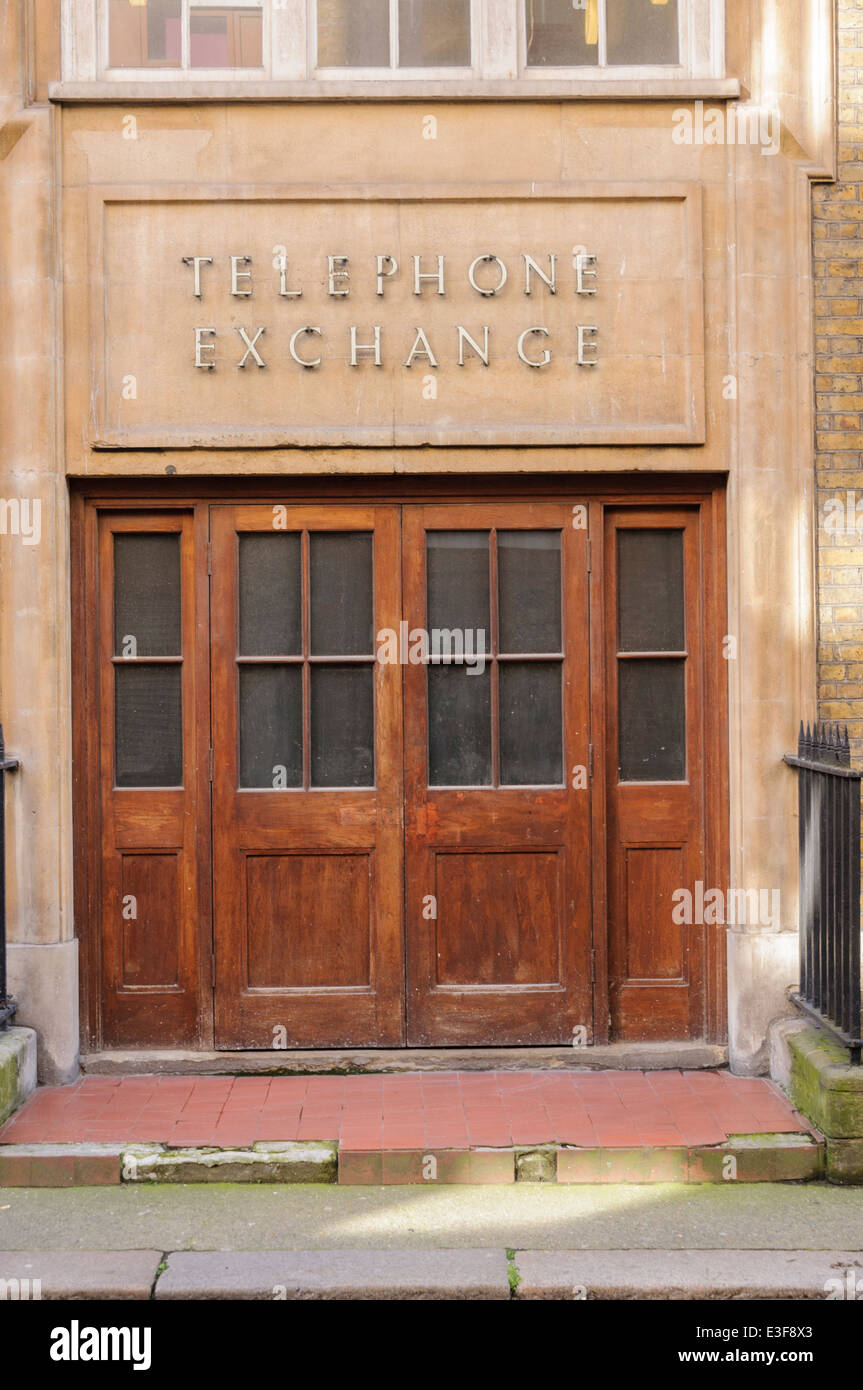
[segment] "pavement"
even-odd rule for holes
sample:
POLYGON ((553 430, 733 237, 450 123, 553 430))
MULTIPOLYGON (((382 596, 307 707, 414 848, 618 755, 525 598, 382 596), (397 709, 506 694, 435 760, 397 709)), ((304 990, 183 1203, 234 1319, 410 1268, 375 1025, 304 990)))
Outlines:
POLYGON ((428 1188, 358 1188, 318 1185, 101 1187, 65 1189, 0 1188, 0 1277, 6 1297, 31 1297, 37 1279, 41 1298, 120 1298, 163 1301, 258 1299, 803 1299, 863 1297, 863 1193, 817 1183, 729 1185, 580 1186, 530 1185, 428 1188))

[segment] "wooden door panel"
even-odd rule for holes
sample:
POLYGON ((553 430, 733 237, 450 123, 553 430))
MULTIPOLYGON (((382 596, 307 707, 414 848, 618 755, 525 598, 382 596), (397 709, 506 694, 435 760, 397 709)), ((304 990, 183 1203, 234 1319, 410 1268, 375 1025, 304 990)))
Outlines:
MULTIPOLYGON (((675 892, 691 888, 704 871, 704 622, 701 583, 701 529, 698 509, 633 509, 607 511, 605 537, 605 583, 607 740, 609 1000, 613 1038, 629 1040, 690 1039, 705 1037, 705 928, 674 921, 675 892), (623 666, 647 668, 673 662, 679 666, 683 696, 678 715, 683 746, 680 767, 670 766, 667 741, 670 725, 667 711, 637 710, 646 771, 641 782, 622 764, 637 751, 623 734, 618 682, 623 666), (619 593, 619 536, 661 536, 680 550, 664 586, 651 574, 650 609, 639 616, 648 631, 643 652, 634 637, 621 636, 627 623, 626 596, 619 593), (664 638, 661 608, 668 603, 664 638)), ((651 681, 643 682, 650 705, 651 681)), ((638 627, 638 613, 630 626, 638 627)))
POLYGON ((208 926, 207 857, 201 858, 200 703, 197 564, 203 565, 192 514, 105 514, 99 520, 99 749, 102 831, 100 884, 102 1025, 104 1042, 110 1046, 191 1045, 201 1038, 200 929, 208 926), (159 705, 150 702, 146 682, 132 705, 123 706, 118 693, 130 674, 135 680, 142 674, 157 693, 159 673, 167 673, 179 695, 178 728, 166 730, 159 705), (170 596, 151 572, 161 553, 148 558, 148 542, 173 538, 179 553, 176 593, 170 596), (139 546, 131 576, 141 587, 141 594, 115 591, 115 556, 125 540, 139 546), (158 601, 160 595, 178 603, 176 636, 161 641, 158 601), (177 767, 168 774, 182 786, 159 786, 158 770, 169 765, 158 744, 167 737, 177 749, 177 767), (118 631, 117 624, 126 629, 142 624, 146 633, 118 631))
MULTIPOLYGON (((212 691, 214 734, 214 908, 217 1044, 224 1048, 379 1046, 403 1042, 403 938, 401 700, 399 667, 376 662, 372 638, 381 628, 396 628, 399 620, 398 509, 393 507, 240 507, 212 508, 212 691), (318 786, 327 751, 315 762, 316 719, 324 719, 323 706, 314 704, 319 671, 367 671, 373 697, 373 785, 318 786), (295 702, 294 713, 282 705, 272 723, 276 732, 294 720, 302 741, 290 770, 277 760, 283 784, 242 768, 242 671, 260 667, 297 672, 284 687, 295 702), (280 530, 300 539, 286 555, 285 604, 294 615, 285 630, 290 651, 271 652, 257 619, 252 651, 242 635, 243 612, 266 606, 266 592, 244 594, 240 555, 243 539, 274 535, 274 512, 282 512, 280 530), (343 577, 326 558, 331 537, 372 536, 372 627, 358 654, 343 618, 358 595, 344 595, 343 577), (330 628, 340 649, 321 655, 315 634, 330 628), (318 603, 316 595, 331 586, 335 599, 318 603)), ((338 744, 341 730, 330 726, 329 739, 338 744)))
MULTIPOLYGON (((404 523, 405 611, 409 630, 431 632, 433 570, 426 544, 451 547, 459 586, 472 575, 479 599, 468 594, 464 604, 482 614, 487 589, 489 618, 488 757, 468 755, 468 764, 484 771, 482 786, 434 785, 427 663, 405 665, 408 1040, 415 1045, 551 1043, 570 1041, 577 1026, 592 1034, 592 966, 588 764, 589 759, 587 543, 585 531, 573 529, 571 505, 533 504, 515 508, 503 505, 407 508, 404 523), (552 785, 508 785, 503 721, 514 716, 502 697, 509 671, 521 665, 520 695, 532 696, 529 662, 560 674, 560 754, 552 785), (519 594, 518 571, 504 549, 539 546, 534 558, 544 566, 543 546, 559 555, 558 578, 551 568, 537 590, 519 594), (521 597, 534 605, 536 636, 522 623, 521 597), (560 614, 548 616, 557 585, 560 614), (541 635, 558 623, 559 640, 541 635), (460 556, 458 534, 469 533, 460 556), (490 569, 485 578, 485 535, 490 569)), ((535 721, 537 741, 543 742, 543 703, 535 721)))

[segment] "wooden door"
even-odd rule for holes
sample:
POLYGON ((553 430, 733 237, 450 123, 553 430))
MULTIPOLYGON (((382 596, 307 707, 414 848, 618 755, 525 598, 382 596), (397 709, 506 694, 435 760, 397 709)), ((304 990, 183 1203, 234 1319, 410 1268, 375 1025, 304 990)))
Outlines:
POLYGON ((399 628, 398 508, 390 506, 213 506, 211 517, 214 917, 217 1045, 224 1048, 324 1047, 394 1045, 403 1041, 403 960, 402 747, 400 666, 375 660, 379 630, 399 628))
POLYGON ((101 920, 101 981, 103 1041, 108 1046, 189 1045, 206 1040, 208 1001, 202 967, 209 954, 209 856, 206 782, 202 778, 206 745, 200 741, 208 707, 198 629, 206 630, 206 594, 196 573, 196 523, 193 513, 150 513, 103 513, 98 526, 97 709, 92 710, 98 742, 101 830, 99 892, 94 891, 101 920))
POLYGON ((406 904, 408 1042, 413 1045, 559 1043, 592 1036, 589 739, 588 546, 581 520, 587 509, 565 504, 516 504, 406 507, 404 525, 405 637, 409 646, 405 676, 406 904), (428 661, 422 661, 423 633, 428 644, 428 661))
MULTIPOLYGON (((629 509, 611 509, 606 513, 605 552, 608 815, 608 917, 609 985, 612 1037, 631 1041, 705 1037, 705 960, 715 954, 706 941, 704 924, 681 922, 679 889, 697 897, 696 884, 704 879, 705 853, 704 796, 704 580, 700 514, 698 509, 629 509)), ((722 723, 719 706, 712 711, 715 725, 722 723)))

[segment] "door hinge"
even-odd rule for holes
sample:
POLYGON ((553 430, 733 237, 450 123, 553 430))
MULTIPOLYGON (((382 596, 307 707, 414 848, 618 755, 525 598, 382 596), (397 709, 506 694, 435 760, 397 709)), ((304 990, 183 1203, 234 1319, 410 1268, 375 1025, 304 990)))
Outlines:
POLYGON ((590 953, 590 980, 591 984, 595 984, 596 977, 595 966, 595 948, 591 948, 590 953))
POLYGON ((216 986, 216 958, 215 953, 211 953, 211 983, 214 990, 216 986))
POLYGON ((587 538, 587 572, 591 574, 591 540, 589 536, 587 538))
POLYGON ((212 576, 212 546, 210 540, 207 543, 207 572, 208 576, 212 576))
POLYGON ((212 784, 214 777, 214 751, 212 747, 209 747, 209 780, 212 784))
POLYGON ((592 780, 594 772, 594 748, 592 742, 589 745, 588 771, 589 779, 592 780))

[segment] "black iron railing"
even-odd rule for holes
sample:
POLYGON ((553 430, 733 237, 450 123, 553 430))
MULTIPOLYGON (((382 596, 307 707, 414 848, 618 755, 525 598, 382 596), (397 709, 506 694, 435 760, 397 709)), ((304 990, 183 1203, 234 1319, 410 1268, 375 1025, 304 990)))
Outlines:
POLYGON ((6 952, 6 876, 5 853, 5 778, 7 773, 16 771, 19 766, 18 760, 6 757, 2 725, 0 725, 0 1031, 4 1031, 16 1012, 16 1003, 8 996, 7 985, 6 952))
POLYGON ((799 826, 800 990, 791 996, 796 1004, 850 1049, 852 1065, 860 1065, 863 1046, 863 1020, 861 1014, 860 862, 861 858, 861 771, 851 768, 848 733, 827 725, 801 726, 797 756, 786 756, 785 761, 798 771, 799 826))

